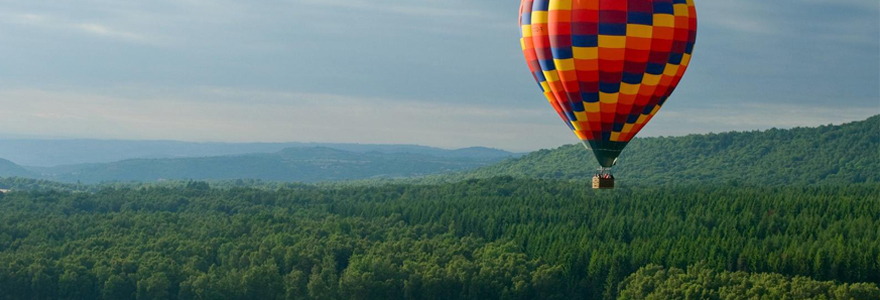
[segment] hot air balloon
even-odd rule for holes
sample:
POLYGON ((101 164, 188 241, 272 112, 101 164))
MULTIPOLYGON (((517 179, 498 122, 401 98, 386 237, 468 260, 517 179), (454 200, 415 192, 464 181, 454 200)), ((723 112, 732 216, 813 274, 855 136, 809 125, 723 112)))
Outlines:
POLYGON ((545 97, 568 127, 596 157, 601 167, 594 178, 594 188, 613 188, 613 176, 611 170, 624 148, 661 108, 679 83, 689 64, 696 39, 697 19, 693 0, 522 0, 520 8, 521 43, 528 66, 545 97))

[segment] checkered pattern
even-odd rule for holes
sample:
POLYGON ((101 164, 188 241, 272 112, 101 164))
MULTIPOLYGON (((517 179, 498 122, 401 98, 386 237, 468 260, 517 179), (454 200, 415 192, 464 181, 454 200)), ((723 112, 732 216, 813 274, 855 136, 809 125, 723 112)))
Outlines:
POLYGON ((693 0, 522 0, 520 9, 521 43, 529 68, 549 102, 572 131, 594 150, 603 166, 609 166, 626 145, 660 109, 680 81, 689 63, 696 37, 697 20, 693 0))

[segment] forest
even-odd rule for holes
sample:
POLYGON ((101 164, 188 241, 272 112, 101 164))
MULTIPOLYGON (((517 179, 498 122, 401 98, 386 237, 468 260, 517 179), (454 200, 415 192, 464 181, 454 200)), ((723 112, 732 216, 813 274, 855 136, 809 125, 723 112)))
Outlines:
POLYGON ((205 182, 182 182, 174 185, 106 186, 83 190, 60 184, 41 189, 42 181, 11 181, 32 188, 0 194, 0 300, 83 299, 313 299, 880 299, 880 184, 874 182, 839 185, 751 185, 744 183, 709 185, 687 184, 594 191, 583 181, 499 177, 430 185, 321 186, 294 184, 255 188, 230 183, 212 186, 205 182))

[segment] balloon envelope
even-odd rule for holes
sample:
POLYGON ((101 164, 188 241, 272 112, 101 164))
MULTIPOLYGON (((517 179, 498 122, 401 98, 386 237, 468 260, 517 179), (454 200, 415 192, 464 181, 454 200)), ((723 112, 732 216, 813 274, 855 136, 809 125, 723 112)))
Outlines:
POLYGON ((565 123, 595 155, 602 167, 611 167, 626 145, 658 111, 679 83, 689 64, 696 37, 697 21, 693 0, 522 0, 520 9, 521 43, 529 68, 547 99, 565 123))

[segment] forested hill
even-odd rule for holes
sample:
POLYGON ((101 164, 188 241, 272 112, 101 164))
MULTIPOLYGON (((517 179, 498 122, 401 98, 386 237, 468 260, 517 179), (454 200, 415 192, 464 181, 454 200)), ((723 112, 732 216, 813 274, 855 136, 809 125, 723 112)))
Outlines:
MULTIPOLYGON (((865 120, 841 125, 811 128, 775 129, 765 131, 735 132, 677 137, 641 138, 634 140, 625 150, 615 171, 616 176, 624 183, 664 184, 669 183, 709 183, 776 184, 855 183, 880 181, 880 173, 876 170, 880 163, 880 115, 865 120)), ((580 145, 568 145, 557 149, 538 151, 525 156, 475 170, 458 177, 471 178, 483 178, 503 175, 521 177, 551 179, 580 179, 589 178, 598 166, 592 154, 580 145)))
POLYGON ((0 159, 0 177, 31 177, 35 176, 35 174, 16 164, 10 161, 4 159, 0 159))

